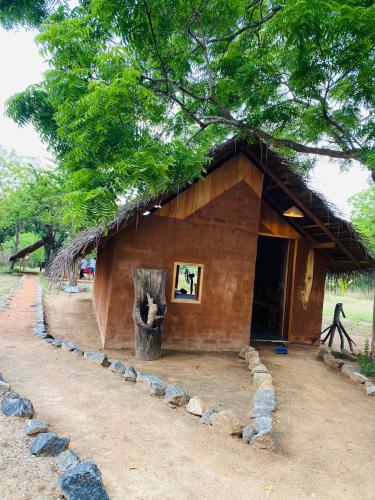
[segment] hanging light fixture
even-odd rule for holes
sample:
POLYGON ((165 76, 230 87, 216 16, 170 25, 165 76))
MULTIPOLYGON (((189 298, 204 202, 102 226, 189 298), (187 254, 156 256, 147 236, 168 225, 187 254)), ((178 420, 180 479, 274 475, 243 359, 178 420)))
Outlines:
POLYGON ((296 218, 300 218, 304 217, 304 215, 302 211, 297 207, 293 205, 294 206, 292 206, 283 212, 283 214, 285 217, 296 218))

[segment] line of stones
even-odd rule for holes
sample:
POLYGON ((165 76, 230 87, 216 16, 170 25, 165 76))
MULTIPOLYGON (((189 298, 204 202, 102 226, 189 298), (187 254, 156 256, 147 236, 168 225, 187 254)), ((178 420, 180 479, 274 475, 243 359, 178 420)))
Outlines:
POLYGON ((367 377, 361 373, 361 370, 359 365, 353 361, 352 353, 344 351, 336 351, 326 346, 323 346, 319 349, 317 357, 333 369, 340 370, 341 374, 347 377, 352 382, 362 385, 367 395, 370 396, 375 397, 375 384, 367 377))
POLYGON ((243 427, 237 415, 231 410, 218 410, 208 406, 203 398, 199 396, 190 397, 187 391, 176 383, 168 384, 158 376, 138 371, 131 365, 126 366, 119 360, 109 360, 106 354, 102 352, 85 352, 70 340, 55 339, 46 331, 45 324, 42 290, 40 286, 38 290, 37 313, 37 323, 34 329, 36 335, 44 340, 54 348, 60 348, 82 358, 104 367, 108 367, 110 371, 120 374, 128 382, 136 382, 146 387, 150 395, 163 398, 166 403, 173 407, 177 406, 185 408, 187 412, 201 418, 202 423, 213 427, 218 431, 228 435, 237 436, 242 436, 245 443, 257 444, 259 448, 274 448, 277 440, 272 429, 272 417, 271 421, 271 429, 267 423, 270 413, 265 409, 270 405, 269 393, 258 393, 255 409, 261 412, 253 421, 255 425, 253 435, 250 440, 249 434, 250 430, 249 426, 243 427))
POLYGON ((0 301, 0 310, 8 308, 10 304, 10 302, 14 296, 18 288, 22 285, 26 278, 26 275, 23 275, 20 279, 18 283, 16 284, 15 288, 11 290, 10 294, 1 300, 0 301))
POLYGON ((246 346, 239 352, 239 357, 248 363, 248 367, 253 376, 253 385, 255 389, 253 400, 253 405, 250 411, 251 422, 243 428, 242 439, 247 443, 254 445, 258 448, 275 450, 280 444, 273 428, 273 419, 272 415, 276 408, 276 398, 271 374, 268 373, 267 368, 261 361, 258 352, 254 347, 246 346))
POLYGON ((91 500, 95 498, 105 500, 109 499, 102 481, 102 476, 100 470, 94 462, 87 460, 81 460, 75 451, 69 449, 70 439, 48 431, 48 426, 41 420, 33 419, 34 409, 30 400, 12 391, 11 387, 0 373, 0 388, 1 410, 4 416, 25 418, 24 428, 26 435, 32 438, 29 447, 30 454, 39 457, 58 457, 57 467, 60 472, 59 485, 66 496, 70 500, 91 500))

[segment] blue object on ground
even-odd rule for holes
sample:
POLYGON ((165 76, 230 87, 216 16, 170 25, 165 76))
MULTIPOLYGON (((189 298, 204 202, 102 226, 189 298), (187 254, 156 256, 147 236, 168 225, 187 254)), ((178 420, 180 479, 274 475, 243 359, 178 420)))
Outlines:
POLYGON ((279 348, 275 348, 274 350, 276 354, 288 354, 288 348, 284 347, 277 347, 279 348))

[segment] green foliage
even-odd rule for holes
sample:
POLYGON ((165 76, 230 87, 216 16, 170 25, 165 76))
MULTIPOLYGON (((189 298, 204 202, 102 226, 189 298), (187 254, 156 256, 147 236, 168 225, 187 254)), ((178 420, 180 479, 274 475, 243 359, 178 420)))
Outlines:
POLYGON ((342 295, 345 296, 346 296, 350 285, 354 282, 352 281, 354 280, 350 279, 339 278, 337 281, 339 287, 342 295))
POLYGON ((353 356, 355 360, 359 363, 361 369, 361 373, 366 376, 369 377, 373 376, 375 373, 375 362, 372 361, 371 353, 370 352, 369 342, 366 338, 364 345, 364 349, 362 354, 357 355, 353 356))
MULTIPOLYGON (((130 189, 146 196, 164 190, 176 189, 199 175, 204 157, 211 147, 234 133, 256 140, 260 140, 289 153, 298 164, 299 153, 319 153, 345 160, 357 158, 371 168, 375 166, 375 124, 374 119, 375 73, 374 54, 375 38, 374 23, 375 5, 369 0, 278 0, 244 2, 240 0, 173 0, 88 0, 71 10, 62 6, 43 22, 38 42, 51 67, 40 84, 32 86, 8 101, 8 113, 20 124, 33 123, 56 155, 62 170, 69 180, 65 204, 77 227, 89 220, 109 219, 117 210, 116 200, 130 189)), ((304 157, 303 171, 311 167, 304 157)))
POLYGON ((0 191, 0 245, 7 249, 12 241, 12 254, 39 239, 43 239, 45 250, 49 252, 55 250, 65 238, 70 225, 64 222, 64 184, 62 175, 58 172, 46 169, 42 169, 19 158, 4 154, 2 162, 0 158, 0 183, 2 187, 0 191), (25 234, 32 233, 35 238, 32 242, 25 234))
POLYGON ((358 231, 362 233, 366 239, 369 246, 375 255, 375 186, 371 186, 370 188, 356 195, 350 199, 350 201, 352 208, 352 220, 358 231))
POLYGON ((6 29, 9 29, 19 25, 27 27, 34 27, 39 25, 48 15, 57 2, 54 0, 0 0, 0 26, 6 29))

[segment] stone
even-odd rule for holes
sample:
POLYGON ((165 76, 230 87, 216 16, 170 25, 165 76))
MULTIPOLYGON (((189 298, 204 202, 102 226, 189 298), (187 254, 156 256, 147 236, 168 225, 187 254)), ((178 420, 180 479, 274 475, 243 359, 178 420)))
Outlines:
POLYGON ((180 406, 185 406, 189 401, 190 397, 187 392, 176 383, 172 383, 166 387, 165 394, 165 401, 173 405, 180 406))
POLYGON ((5 416, 26 417, 31 418, 33 415, 33 408, 32 403, 28 399, 21 397, 17 394, 13 392, 8 392, 4 394, 3 399, 1 405, 2 412, 5 416))
POLYGON ((56 456, 58 455, 68 448, 70 440, 66 437, 60 437, 54 433, 47 432, 41 433, 31 441, 30 447, 30 451, 33 455, 40 456, 56 456))
POLYGON ((244 354, 244 358, 247 363, 249 363, 249 360, 252 359, 259 359, 259 355, 257 351, 253 348, 250 349, 252 350, 247 350, 244 354))
POLYGON ((318 351, 317 358, 318 359, 323 360, 323 356, 328 353, 328 355, 331 351, 331 349, 329 347, 325 346, 321 346, 318 351))
POLYGON ((37 336, 38 337, 42 339, 52 339, 53 341, 54 337, 45 331, 41 331, 36 334, 37 336))
POLYGON ((267 367, 263 364, 259 364, 251 370, 253 374, 258 373, 267 373, 267 367))
POLYGON ((46 339, 46 343, 51 344, 53 343, 54 339, 52 338, 46 338, 45 341, 46 339))
POLYGON ((25 421, 24 430, 25 428, 25 433, 29 436, 47 432, 48 428, 47 423, 46 425, 43 421, 31 419, 29 419, 25 421))
POLYGON ((247 444, 249 444, 253 435, 255 434, 255 430, 254 427, 250 424, 249 424, 242 429, 242 440, 247 444))
POLYGON ((253 419, 253 426, 256 432, 270 432, 273 430, 272 421, 272 417, 268 416, 260 416, 262 417, 257 417, 253 419))
POLYGON ((201 420, 203 424, 208 425, 212 425, 211 422, 211 416, 218 412, 219 411, 213 408, 209 408, 202 414, 202 418, 201 420))
POLYGON ((205 400, 199 396, 195 396, 190 399, 186 407, 186 410, 190 413, 198 416, 202 416, 205 412, 207 406, 205 400))
POLYGON ((76 453, 72 450, 67 450, 60 453, 58 461, 57 466, 61 473, 62 472, 63 472, 67 469, 78 464, 80 461, 80 459, 77 453, 76 453))
POLYGON ((272 417, 272 410, 269 409, 265 407, 255 407, 251 409, 250 413, 250 417, 254 419, 260 417, 272 417))
POLYGON ((248 352, 253 352, 256 350, 253 347, 249 346, 244 346, 241 350, 239 354, 239 358, 243 359, 247 359, 245 357, 245 353, 248 352))
POLYGON ((128 367, 127 365, 125 372, 124 377, 126 381, 136 382, 137 377, 137 373, 133 366, 129 365, 128 367))
POLYGON ((241 435, 242 431, 242 427, 241 423, 238 418, 232 410, 224 410, 214 413, 211 417, 211 423, 212 427, 225 434, 232 435, 241 435))
POLYGON ((252 436, 250 443, 252 445, 256 448, 261 449, 273 450, 274 452, 278 448, 279 444, 276 434, 272 431, 261 431, 252 436))
POLYGON ((356 373, 360 373, 360 368, 358 365, 345 363, 341 368, 341 374, 345 375, 345 376, 349 377, 350 374, 354 372, 356 373))
POLYGON ((0 374, 0 381, 2 382, 6 382, 6 381, 1 373, 0 374))
POLYGON ((50 344, 55 348, 60 348, 62 345, 64 341, 65 340, 59 339, 54 339, 52 343, 50 344))
POLYGON ((148 385, 148 391, 150 395, 157 396, 163 396, 165 395, 166 385, 164 382, 155 381, 151 381, 148 385))
POLYGON ((0 380, 0 395, 10 391, 11 389, 11 385, 2 380, 0 380))
POLYGON ((109 370, 116 373, 123 374, 125 373, 126 369, 125 365, 120 361, 118 360, 113 360, 110 365, 109 368, 109 370))
POLYGON ((71 351, 75 356, 80 357, 84 355, 84 351, 79 348, 75 347, 77 348, 75 348, 71 351))
POLYGON ((110 500, 103 484, 101 472, 95 463, 91 461, 85 460, 74 466, 68 468, 59 478, 59 484, 66 497, 70 500, 110 500))
POLYGON ((84 359, 86 359, 93 363, 99 364, 100 365, 104 365, 107 363, 108 359, 106 354, 105 353, 91 352, 84 352, 84 359))
POLYGON ((358 365, 350 364, 346 364, 346 363, 342 365, 341 372, 341 373, 348 377, 352 382, 357 383, 363 384, 369 379, 360 373, 360 368, 358 365))
POLYGON ((347 362, 343 359, 337 358, 331 353, 325 353, 323 356, 323 361, 329 366, 336 369, 339 369, 347 362))
POLYGON ((250 370, 253 370, 252 369, 260 364, 260 360, 258 352, 248 352, 250 353, 246 353, 248 360, 247 359, 249 371, 250 370))
POLYGON ((272 377, 269 373, 265 373, 259 372, 261 373, 255 372, 253 378, 253 384, 255 388, 269 389, 273 389, 272 378, 272 377))
POLYGON ((61 346, 62 350, 69 351, 69 352, 74 350, 76 347, 75 343, 71 341, 63 341, 62 345, 61 346))
POLYGON ((367 385, 367 381, 366 383, 365 388, 367 396, 371 396, 375 397, 375 385, 367 385))
POLYGON ((270 411, 274 411, 276 407, 275 392, 274 390, 266 389, 257 389, 254 396, 254 410, 261 409, 265 409, 270 411))

